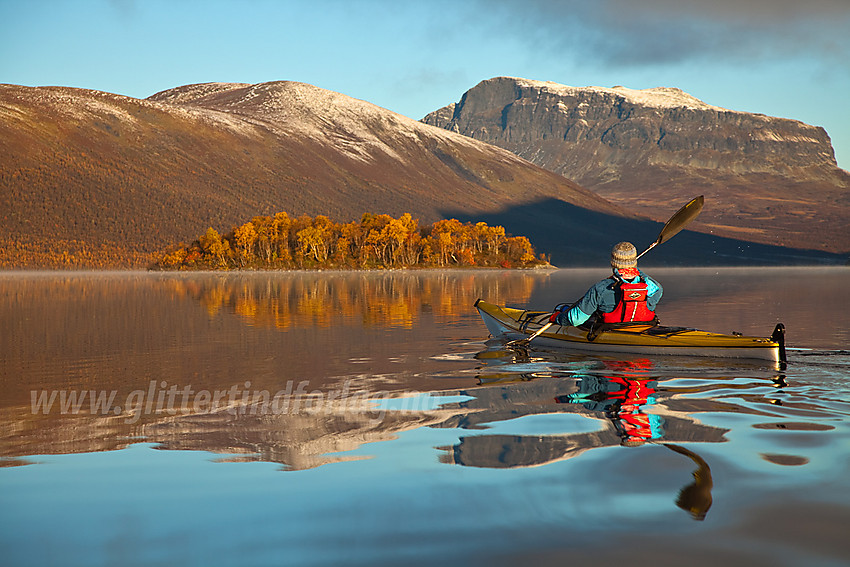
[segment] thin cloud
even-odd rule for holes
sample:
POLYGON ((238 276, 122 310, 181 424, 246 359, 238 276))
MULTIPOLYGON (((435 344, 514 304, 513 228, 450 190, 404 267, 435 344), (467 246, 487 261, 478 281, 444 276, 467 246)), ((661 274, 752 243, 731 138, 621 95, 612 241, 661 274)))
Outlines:
POLYGON ((127 21, 131 20, 136 16, 136 0, 109 0, 108 3, 114 12, 123 20, 127 21))
POLYGON ((492 23, 504 33, 535 43, 540 49, 610 66, 669 64, 721 59, 744 61, 787 58, 815 58, 847 68, 850 57, 850 4, 845 0, 812 0, 805 3, 788 0, 717 0, 710 2, 695 0, 599 0, 593 3, 582 0, 493 0, 481 3, 482 11, 488 11, 492 23))

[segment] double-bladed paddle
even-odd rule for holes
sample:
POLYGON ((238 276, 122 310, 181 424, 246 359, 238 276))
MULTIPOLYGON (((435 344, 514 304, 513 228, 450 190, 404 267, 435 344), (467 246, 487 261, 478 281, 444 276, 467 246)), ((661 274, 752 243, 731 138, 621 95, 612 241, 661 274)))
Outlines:
MULTIPOLYGON (((704 204, 704 196, 701 195, 693 199, 677 211, 667 222, 662 229, 657 239, 645 250, 636 257, 639 258, 656 246, 670 239, 679 232, 699 214, 704 204)), ((544 332, 555 323, 549 321, 529 337, 508 342, 505 346, 525 346, 532 340, 544 332)))
POLYGON ((686 204, 669 219, 662 229, 656 241, 651 244, 647 249, 637 256, 638 259, 656 246, 670 239, 679 232, 699 214, 704 204, 704 196, 698 196, 686 204))

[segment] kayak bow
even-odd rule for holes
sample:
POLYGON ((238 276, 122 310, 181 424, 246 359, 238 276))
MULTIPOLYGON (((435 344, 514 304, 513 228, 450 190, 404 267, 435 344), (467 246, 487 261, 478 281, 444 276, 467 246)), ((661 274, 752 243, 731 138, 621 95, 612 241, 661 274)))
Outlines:
MULTIPOLYGON (((770 338, 713 333, 696 329, 645 324, 633 324, 626 327, 593 331, 584 327, 562 326, 554 325, 540 334, 535 341, 540 346, 600 353, 618 353, 758 359, 785 363, 784 326, 779 322, 770 338)), ((524 310, 500 306, 478 299, 475 306, 492 336, 506 340, 528 338, 548 323, 550 312, 524 310)))

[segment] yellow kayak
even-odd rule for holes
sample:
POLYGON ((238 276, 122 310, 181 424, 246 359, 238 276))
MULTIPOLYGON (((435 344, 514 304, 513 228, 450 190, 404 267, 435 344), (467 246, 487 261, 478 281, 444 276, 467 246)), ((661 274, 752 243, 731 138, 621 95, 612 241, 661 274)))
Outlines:
MULTIPOLYGON (((785 362, 784 325, 778 324, 769 338, 738 335, 728 335, 681 327, 671 327, 644 323, 610 328, 604 326, 593 328, 553 325, 535 338, 533 344, 540 347, 557 348, 602 353, 618 353, 739 358, 769 360, 777 363, 785 362)), ((500 339, 513 340, 527 338, 549 322, 550 312, 524 310, 500 306, 478 299, 475 306, 492 336, 500 339)))

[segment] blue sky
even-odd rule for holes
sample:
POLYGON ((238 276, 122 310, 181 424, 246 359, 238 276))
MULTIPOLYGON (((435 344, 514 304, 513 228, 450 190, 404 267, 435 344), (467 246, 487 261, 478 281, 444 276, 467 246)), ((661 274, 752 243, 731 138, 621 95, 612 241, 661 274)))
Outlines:
POLYGON ((709 103, 731 109, 797 119, 824 127, 832 138, 840 167, 850 168, 850 31, 850 0, 563 0, 318 0, 306 1, 240 0, 0 0, 0 82, 34 86, 57 85, 89 88, 142 98, 161 90, 190 83, 217 81, 253 83, 277 80, 303 81, 365 100, 416 119, 457 99, 479 81, 497 76, 514 76, 578 86, 677 87, 709 103))

